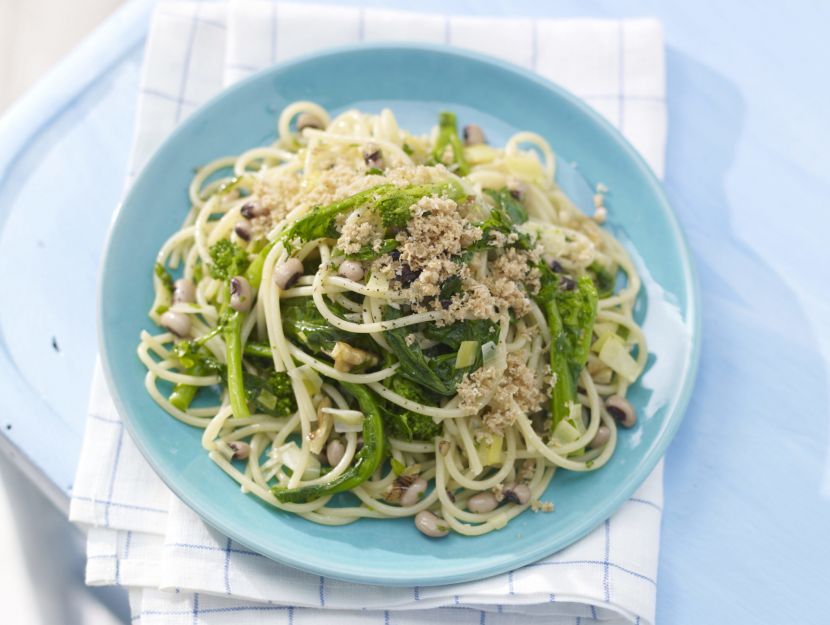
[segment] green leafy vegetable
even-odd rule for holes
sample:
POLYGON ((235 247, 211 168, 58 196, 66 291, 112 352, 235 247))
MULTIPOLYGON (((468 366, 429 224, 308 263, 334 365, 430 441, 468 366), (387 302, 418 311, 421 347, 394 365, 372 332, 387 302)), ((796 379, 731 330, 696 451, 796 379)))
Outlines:
MULTIPOLYGON (((177 342, 173 350, 181 365, 188 371, 199 371, 194 375, 205 375, 212 370, 222 376, 227 384, 235 417, 246 417, 250 414, 245 399, 245 390, 242 375, 242 360, 241 327, 245 315, 236 311, 224 313, 218 323, 211 331, 195 340, 177 342), (226 347, 227 368, 222 365, 206 352, 204 346, 210 339, 219 334, 223 335, 226 347)), ((170 399, 172 403, 175 398, 177 407, 189 405, 198 389, 187 387, 190 385, 176 385, 170 399)))
POLYGON ((398 248, 398 242, 393 238, 388 238, 383 240, 383 241, 376 251, 372 245, 363 245, 357 252, 345 255, 349 259, 365 261, 369 260, 373 260, 378 257, 391 252, 398 248))
POLYGON ((198 353, 201 345, 197 345, 195 341, 179 341, 174 346, 172 351, 179 361, 182 367, 186 369, 191 369, 199 362, 203 360, 202 355, 198 353))
MULTIPOLYGON (((450 396, 454 394, 458 384, 466 373, 476 370, 481 366, 482 360, 480 352, 476 355, 475 363, 469 367, 455 368, 457 351, 464 340, 480 340, 484 343, 491 334, 492 323, 485 320, 460 321, 440 328, 428 323, 421 329, 427 337, 440 342, 441 344, 424 352, 416 345, 407 345, 406 336, 414 330, 410 326, 385 331, 384 335, 392 351, 400 363, 399 375, 442 396, 450 396)), ((401 316, 401 311, 387 306, 384 310, 384 319, 395 319, 401 316)))
POLYGON ((570 415, 570 404, 575 401, 578 377, 587 360, 591 342, 593 325, 596 317, 598 296, 590 276, 582 276, 570 290, 563 288, 560 276, 552 271, 545 263, 538 264, 541 275, 541 288, 535 299, 546 315, 551 335, 550 366, 557 379, 552 390, 551 407, 553 428, 570 415))
POLYGON ((209 266, 211 276, 218 279, 228 280, 235 276, 244 274, 250 263, 247 253, 242 249, 227 239, 222 239, 208 249, 211 260, 210 267, 209 266))
MULTIPOLYGON (((390 330, 384 333, 388 344, 400 363, 400 374, 405 377, 441 395, 448 396, 453 395, 457 384, 457 380, 444 378, 436 371, 438 363, 433 359, 428 358, 418 347, 407 345, 405 338, 409 331, 406 327, 390 330)), ((392 316, 383 315, 386 318, 396 318, 400 314, 392 316)), ((387 311, 396 310, 387 306, 387 311)))
POLYGON ((453 200, 459 200, 465 197, 466 193, 459 183, 453 180, 448 182, 408 186, 384 195, 379 198, 373 208, 380 213, 384 225, 388 228, 405 228, 411 216, 410 207, 423 197, 432 196, 443 196, 453 200))
POLYGON ((465 159, 463 149, 463 145, 457 131, 457 119, 455 114, 450 112, 441 112, 439 116, 439 130, 437 139, 432 152, 432 160, 436 163, 442 163, 453 168, 458 175, 463 176, 469 173, 469 166, 465 159), (452 161, 447 163, 444 159, 445 153, 448 145, 452 154, 452 161))
POLYGON ((243 378, 246 396, 249 402, 254 405, 257 411, 274 416, 286 416, 295 412, 297 408, 290 377, 287 373, 270 369, 253 374, 243 370, 243 378))
POLYGON ((532 248, 531 237, 526 233, 520 232, 514 228, 514 222, 511 216, 501 204, 497 202, 497 204, 491 211, 486 219, 476 224, 482 231, 482 237, 468 248, 471 252, 488 248, 490 245, 491 233, 498 232, 506 236, 514 234, 516 238, 515 242, 510 244, 520 249, 527 250, 532 248))
POLYGON ((245 276, 254 291, 258 290, 261 281, 263 268, 266 258, 276 243, 276 241, 272 241, 265 245, 256 255, 250 263, 246 271, 245 276))
MULTIPOLYGON (((257 411, 274 416, 285 416, 296 411, 296 402, 288 374, 276 371, 271 367, 265 367, 253 373, 243 369, 241 378, 246 400, 255 407, 257 411)), ((228 384, 228 369, 211 355, 203 346, 207 336, 194 341, 179 341, 175 346, 173 351, 186 372, 192 375, 207 375, 213 373, 219 375, 228 384)), ((182 410, 186 410, 197 394, 198 387, 177 383, 170 397, 171 404, 182 410)), ((266 345, 248 342, 244 349, 244 353, 250 356, 271 358, 271 349, 266 345)), ((213 334, 224 331, 227 319, 214 330, 213 334)))
POLYGON ((616 271, 608 268, 595 261, 587 268, 592 278, 598 293, 598 298, 603 299, 613 295, 616 284, 616 271))
MULTIPOLYGON (((186 411, 195 397, 199 387, 192 385, 179 383, 175 385, 169 399, 171 404, 180 410, 186 411)), ((186 375, 202 376, 209 373, 209 369, 202 363, 197 363, 185 370, 186 375)))
POLYGON ((334 203, 328 205, 315 207, 307 214, 291 226, 283 235, 283 239, 287 247, 296 239, 307 241, 322 238, 338 238, 338 233, 335 227, 336 217, 340 214, 357 208, 373 201, 380 195, 393 191, 396 187, 390 184, 385 184, 372 187, 334 203))
POLYGON ((243 352, 246 355, 252 356, 260 358, 272 359, 274 353, 272 349, 267 343, 249 342, 245 344, 243 352))
MULTIPOLYGON (((396 405, 388 404, 382 411, 386 425, 394 436, 407 440, 417 440, 430 441, 442 432, 442 426, 435 423, 431 417, 412 411, 404 409, 396 405)), ((435 396, 423 389, 417 384, 399 375, 395 375, 388 379, 387 385, 395 392, 407 399, 426 405, 436 405, 435 396)))
POLYGON ((528 219, 528 215, 526 210, 519 200, 513 197, 510 191, 506 186, 498 190, 489 189, 484 191, 488 196, 492 198, 498 208, 506 214, 514 224, 520 224, 525 223, 528 219))
POLYGON ((340 386, 357 400, 360 409, 364 415, 362 435, 363 439, 363 446, 355 455, 353 463, 344 473, 330 482, 291 489, 280 487, 273 487, 272 492, 277 499, 284 503, 305 503, 314 499, 353 489, 369 479, 381 465, 385 453, 383 421, 376 396, 365 386, 340 381, 340 386))
POLYGON ((498 340, 498 328, 495 323, 487 319, 471 319, 448 324, 440 327, 434 324, 427 324, 422 331, 426 338, 446 345, 454 350, 458 350, 464 341, 476 341, 481 344, 498 340))
POLYGON ((557 305, 569 349, 571 366, 574 380, 585 365, 589 354, 592 337, 592 330, 596 316, 598 295, 590 276, 581 276, 577 281, 575 288, 569 290, 560 286, 556 293, 557 305))
POLYGON ((446 279, 441 285, 438 296, 440 301, 448 301, 455 295, 462 292, 463 283, 461 277, 457 275, 453 275, 446 279))
POLYGON ((454 181, 449 182, 411 186, 400 188, 390 184, 377 185, 332 204, 316 207, 290 227, 283 236, 284 243, 289 252, 295 240, 307 241, 322 238, 337 238, 336 219, 339 214, 364 206, 380 214, 386 228, 401 228, 406 226, 410 216, 409 208, 422 197, 435 195, 446 196, 456 200, 466 196, 460 184, 454 181))
MULTIPOLYGON (((287 337, 313 354, 330 354, 338 340, 372 353, 376 350, 376 345, 368 335, 351 333, 335 327, 328 323, 319 311, 311 298, 292 298, 281 302, 281 313, 283 329, 287 337)), ((341 316, 347 312, 335 303, 329 302, 329 306, 333 312, 341 316)))
MULTIPOLYGON (((216 326, 207 333, 201 336, 197 339, 187 340, 182 340, 175 343, 173 350, 174 353, 183 367, 187 368, 191 368, 195 366, 199 363, 211 363, 205 357, 209 354, 202 348, 210 339, 222 333, 229 319, 229 315, 225 314, 220 317, 216 326)), ((218 371, 219 367, 214 367, 211 365, 209 369, 218 371)))
POLYGON ((244 382, 242 362, 242 353, 241 330, 245 315, 236 310, 231 316, 223 332, 226 348, 227 374, 226 380, 228 388, 229 397, 234 417, 239 418, 246 418, 250 416, 244 382))

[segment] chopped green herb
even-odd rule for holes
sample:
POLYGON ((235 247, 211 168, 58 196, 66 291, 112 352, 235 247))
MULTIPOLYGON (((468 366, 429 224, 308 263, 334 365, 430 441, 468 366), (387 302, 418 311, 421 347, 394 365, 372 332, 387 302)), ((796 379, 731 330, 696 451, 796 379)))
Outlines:
POLYGON ((174 286, 174 281, 171 275, 161 263, 156 263, 154 267, 154 271, 156 276, 160 279, 164 288, 172 295, 173 290, 174 286))
POLYGON ((357 252, 345 255, 349 259, 366 261, 367 260, 372 260, 386 254, 387 254, 398 248, 398 242, 393 238, 388 238, 383 240, 380 246, 376 249, 371 245, 363 245, 357 252))
POLYGON ((247 253, 242 249, 227 239, 221 239, 209 249, 209 253, 211 260, 209 270, 212 277, 224 280, 228 280, 235 276, 244 274, 250 263, 247 253))

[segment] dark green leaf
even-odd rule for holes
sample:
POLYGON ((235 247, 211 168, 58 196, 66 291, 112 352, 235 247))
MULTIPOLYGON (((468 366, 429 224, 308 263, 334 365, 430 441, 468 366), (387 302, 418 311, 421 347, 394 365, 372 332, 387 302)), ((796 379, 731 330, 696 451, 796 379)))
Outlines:
POLYGON ((383 240, 383 241, 376 251, 372 245, 366 245, 362 247, 356 253, 348 254, 345 256, 350 259, 363 261, 372 260, 397 249, 398 243, 394 238, 388 238, 383 240))
MULTIPOLYGON (((286 336, 294 342, 316 355, 327 354, 333 350, 336 341, 346 342, 351 346, 372 352, 376 350, 376 345, 366 334, 353 334, 330 325, 320 313, 311 298, 293 298, 281 301, 281 313, 283 330, 286 336)), ((336 304, 329 301, 330 309, 341 317, 346 311, 336 304)))
POLYGON ((295 240, 307 241, 322 238, 337 238, 336 219, 339 214, 364 206, 379 213, 385 226, 389 228, 402 228, 406 226, 410 216, 409 208, 420 198, 432 195, 444 195, 453 199, 461 199, 465 194, 459 183, 452 181, 444 183, 417 185, 399 188, 391 184, 378 185, 329 205, 316 207, 305 216, 290 227, 283 236, 283 240, 289 250, 295 240))
POLYGON ((532 248, 530 236, 526 233, 517 231, 509 214, 500 205, 496 205, 491 211, 486 219, 476 224, 482 231, 482 238, 466 249, 473 251, 487 249, 490 245, 491 232, 499 232, 506 236, 513 234, 517 236, 516 242, 511 245, 523 250, 528 250, 532 248))
POLYGON ((429 360, 418 347, 411 347, 406 344, 405 337, 409 331, 405 328, 385 331, 386 341, 400 362, 400 374, 408 379, 413 381, 442 395, 447 396, 453 395, 455 391, 455 385, 452 380, 444 380, 431 368, 429 360))
POLYGON ((324 206, 317 206, 290 227, 283 236, 283 240, 288 244, 297 239, 308 241, 323 238, 338 238, 338 233, 335 226, 337 215, 352 210, 369 203, 385 193, 394 190, 396 186, 389 184, 375 186, 348 197, 340 201, 324 206))
POLYGON ((290 377, 284 372, 278 372, 273 369, 267 369, 255 374, 244 371, 243 376, 246 396, 249 402, 255 406, 257 411, 274 416, 286 416, 295 412, 297 408, 290 377))
POLYGON ((450 300, 455 295, 461 293, 462 289, 462 279, 457 275, 453 275, 446 279, 441 285, 439 293, 439 300, 442 301, 450 300))
POLYGON ((419 185, 415 185, 398 189, 379 198, 373 207, 381 216, 383 223, 387 228, 400 229, 406 227, 411 217, 410 207, 423 197, 432 196, 446 197, 456 201, 462 199, 466 194, 460 184, 454 181, 449 182, 419 185))
POLYGON ((526 210, 522 204, 513 196, 507 186, 497 190, 488 189, 484 191, 488 196, 492 198, 498 208, 505 213, 514 224, 520 224, 525 223, 528 219, 528 215, 526 210))
POLYGON ((440 327, 434 324, 427 324, 422 331, 426 338, 443 344, 456 351, 464 341, 476 341, 481 345, 490 341, 496 342, 498 338, 498 326, 490 320, 473 319, 460 321, 440 327))
MULTIPOLYGON (((405 337, 416 328, 406 327, 385 331, 384 335, 391 349, 400 363, 399 375, 441 396, 450 396, 454 394, 458 384, 466 373, 474 371, 482 365, 480 352, 472 366, 458 369, 455 368, 458 347, 463 340, 475 340, 483 342, 490 340, 472 335, 476 332, 481 332, 482 336, 491 337, 488 322, 481 324, 467 321, 454 324, 445 328, 437 328, 430 324, 425 324, 422 331, 440 334, 447 341, 425 353, 416 344, 408 345, 405 337)), ((401 317, 401 312, 391 307, 386 307, 384 311, 384 319, 394 319, 401 317)))
POLYGON ((595 261, 587 268, 593 280, 600 299, 604 299, 613 295, 616 285, 616 268, 612 269, 607 268, 595 261))
MULTIPOLYGON (((394 436, 407 440, 424 440, 429 441, 442 432, 442 426, 435 423, 431 417, 401 408, 393 403, 384 406, 382 411, 385 423, 394 436)), ((407 399, 426 405, 436 405, 435 397, 411 381, 398 375, 391 377, 387 384, 392 390, 407 399)))

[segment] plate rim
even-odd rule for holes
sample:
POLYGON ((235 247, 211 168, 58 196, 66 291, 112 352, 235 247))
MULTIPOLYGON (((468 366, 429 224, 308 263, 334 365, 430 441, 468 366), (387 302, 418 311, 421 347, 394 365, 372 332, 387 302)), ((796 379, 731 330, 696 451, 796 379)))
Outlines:
POLYGON ((104 377, 115 407, 137 448, 166 486, 206 523, 231 539, 275 561, 303 571, 351 582, 382 586, 431 586, 477 580, 518 568, 539 560, 571 545, 610 518, 645 480, 663 457, 684 418, 695 384, 699 367, 701 339, 701 304, 699 283, 686 237, 661 182, 646 161, 621 132, 585 102, 561 86, 527 69, 488 55, 441 44, 380 42, 352 44, 328 48, 273 64, 223 89, 197 108, 160 143, 146 161, 117 206, 109 224, 98 275, 96 311, 96 332, 104 377), (505 563, 463 566, 433 574, 428 578, 392 573, 387 570, 381 575, 365 568, 320 559, 312 560, 305 554, 299 558, 288 552, 265 548, 247 538, 243 532, 209 513, 169 476, 160 471, 151 451, 136 431, 114 379, 107 351, 103 320, 105 283, 114 234, 124 208, 133 192, 167 144, 174 142, 203 114, 232 92, 289 68, 313 61, 368 50, 404 53, 438 53, 496 67, 536 84, 565 100, 585 115, 619 146, 646 181, 666 219, 678 248, 688 309, 682 317, 690 329, 690 350, 684 364, 683 381, 673 410, 665 417, 667 421, 660 437, 650 454, 622 479, 616 494, 600 510, 576 525, 553 546, 544 542, 505 563))

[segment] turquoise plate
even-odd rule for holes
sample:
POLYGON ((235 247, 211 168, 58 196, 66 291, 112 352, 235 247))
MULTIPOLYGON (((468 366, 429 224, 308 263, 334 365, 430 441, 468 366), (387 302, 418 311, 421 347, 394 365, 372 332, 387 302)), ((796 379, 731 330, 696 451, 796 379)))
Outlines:
MULTIPOLYGON (((104 367, 115 402, 140 450, 169 487, 209 524, 244 545, 278 561, 315 573, 356 582, 391 585, 435 585, 483 578, 535 561, 571 544, 608 518, 638 487, 658 462, 678 427, 691 391, 698 358, 699 308, 696 284, 687 248, 674 215, 654 174, 620 134, 579 100, 538 76, 492 59, 436 46, 364 46, 337 50, 278 65, 228 89, 192 115, 166 141, 139 176, 116 216, 107 245, 99 294, 99 331, 104 367), (456 110, 462 123, 478 122, 496 146, 520 129, 532 130, 547 138, 563 162, 574 162, 587 180, 609 186, 610 227, 625 243, 643 274, 644 288, 635 310, 649 340, 649 367, 629 395, 641 418, 634 429, 623 432, 614 458, 601 470, 584 475, 559 471, 546 496, 557 508, 552 514, 524 513, 503 529, 475 539, 456 535, 434 541, 419 534, 410 520, 363 520, 344 527, 324 527, 269 507, 253 496, 242 495, 237 485, 210 461, 200 446, 201 431, 174 420, 156 406, 143 387, 145 369, 134 353, 141 329, 152 328, 146 314, 152 302, 150 274, 156 252, 165 239, 180 226, 187 204, 186 190, 196 165, 274 140, 276 116, 286 104, 308 98, 335 112, 351 107, 376 112, 390 106, 403 127, 424 133, 434 124, 439 110, 456 110)), ((564 167, 559 179, 569 192, 590 199, 590 193, 574 170, 564 167)))

